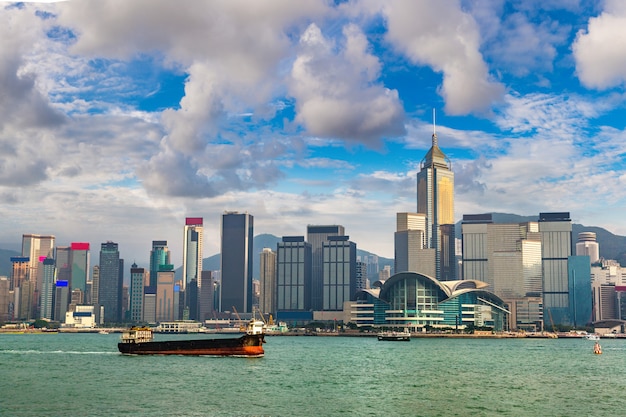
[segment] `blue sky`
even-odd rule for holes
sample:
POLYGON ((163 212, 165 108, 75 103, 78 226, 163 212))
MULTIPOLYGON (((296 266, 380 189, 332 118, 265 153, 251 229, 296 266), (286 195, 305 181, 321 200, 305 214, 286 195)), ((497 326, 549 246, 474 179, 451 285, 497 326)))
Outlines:
POLYGON ((455 176, 455 212, 458 221, 464 213, 505 212, 531 216, 546 211, 569 211, 575 222, 625 234, 626 75, 626 3, 621 1, 530 0, 518 1, 357 1, 277 0, 269 1, 72 0, 59 2, 0 3, 0 242, 19 242, 23 233, 55 234, 58 246, 84 240, 92 243, 94 264, 100 242, 118 241, 123 258, 145 264, 152 240, 168 240, 176 264, 180 264, 184 217, 205 218, 205 257, 219 252, 220 216, 225 211, 246 211, 255 216, 255 234, 305 235, 307 224, 341 224, 360 248, 392 258, 395 213, 416 210, 416 171, 431 142, 434 108, 440 147, 451 160, 455 176))

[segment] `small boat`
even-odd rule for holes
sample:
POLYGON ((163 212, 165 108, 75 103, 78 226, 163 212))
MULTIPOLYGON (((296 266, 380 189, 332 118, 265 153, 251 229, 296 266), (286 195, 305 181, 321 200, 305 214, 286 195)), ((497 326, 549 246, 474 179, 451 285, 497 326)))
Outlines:
POLYGON ((593 348, 594 354, 602 354, 602 349, 599 343, 597 341, 594 345, 594 350, 593 348))
POLYGON ((410 341, 411 335, 408 329, 401 332, 395 331, 386 331, 378 333, 377 337, 379 341, 410 341))
POLYGON ((263 343, 265 343, 264 336, 263 321, 251 320, 247 325, 245 334, 239 337, 207 339, 177 340, 153 341, 153 329, 145 327, 135 327, 123 332, 118 348, 122 354, 135 355, 180 355, 260 357, 264 355, 263 343))
POLYGON ((106 330, 101 330, 97 333, 105 335, 106 335, 110 333, 106 330))
POLYGON ((585 337, 586 340, 599 341, 600 339, 599 335, 595 334, 589 334, 585 335, 585 337))

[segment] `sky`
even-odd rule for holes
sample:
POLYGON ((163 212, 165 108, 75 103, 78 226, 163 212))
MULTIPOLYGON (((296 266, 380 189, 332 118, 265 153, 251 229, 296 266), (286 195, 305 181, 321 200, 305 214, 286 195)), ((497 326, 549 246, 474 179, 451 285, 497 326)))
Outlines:
POLYGON ((90 241, 95 265, 101 242, 116 241, 127 263, 147 264, 152 240, 167 240, 174 265, 181 265, 184 218, 204 217, 204 257, 219 253, 221 215, 226 211, 248 212, 254 216, 254 234, 305 235, 307 224, 341 224, 357 247, 392 259, 396 213, 416 211, 416 176, 436 125, 439 146, 450 159, 455 176, 455 216, 493 212, 533 215, 551 211, 570 211, 573 222, 626 235, 626 35, 626 2, 619 0, 593 1, 559 0, 407 1, 239 0, 69 0, 14 3, 0 0, 0 247, 20 245, 22 233, 54 234, 58 245, 90 241))

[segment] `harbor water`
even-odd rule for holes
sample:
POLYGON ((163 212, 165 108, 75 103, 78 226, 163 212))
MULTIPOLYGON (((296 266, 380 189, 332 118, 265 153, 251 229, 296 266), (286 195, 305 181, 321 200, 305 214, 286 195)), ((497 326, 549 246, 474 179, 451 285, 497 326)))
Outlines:
POLYGON ((581 339, 413 339, 409 342, 378 341, 375 337, 268 337, 263 358, 160 356, 123 356, 116 351, 119 334, 53 334, 0 334, 0 416, 348 416, 612 416, 626 413, 626 340, 602 340, 603 355, 593 355, 593 342, 581 339))

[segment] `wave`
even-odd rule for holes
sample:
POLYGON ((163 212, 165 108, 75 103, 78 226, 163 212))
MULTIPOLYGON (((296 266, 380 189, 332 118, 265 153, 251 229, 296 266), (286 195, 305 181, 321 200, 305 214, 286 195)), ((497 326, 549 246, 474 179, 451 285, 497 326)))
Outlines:
POLYGON ((120 353, 116 351, 72 351, 58 350, 50 351, 28 350, 0 350, 0 354, 15 354, 19 355, 44 354, 61 354, 84 355, 119 355, 120 353))

